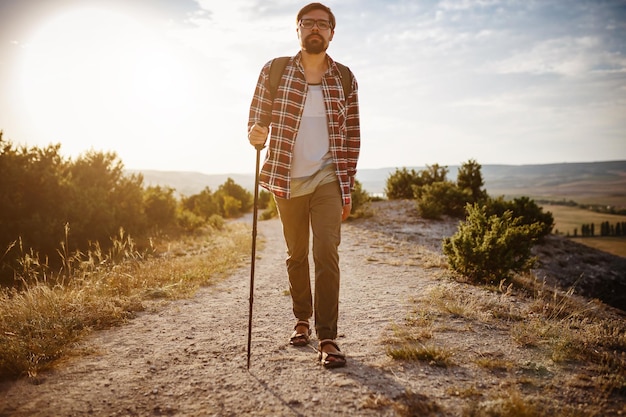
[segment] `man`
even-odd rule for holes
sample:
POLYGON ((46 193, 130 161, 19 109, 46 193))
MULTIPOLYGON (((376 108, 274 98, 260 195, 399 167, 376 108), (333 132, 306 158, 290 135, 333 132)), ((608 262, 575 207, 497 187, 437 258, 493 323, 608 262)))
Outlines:
POLYGON ((335 17, 328 7, 319 3, 311 3, 300 10, 297 16, 297 32, 301 50, 287 62, 278 88, 273 98, 270 77, 271 60, 261 71, 251 104, 248 126, 248 141, 255 147, 264 146, 271 128, 269 147, 260 175, 260 184, 274 195, 282 224, 288 257, 286 261, 294 314, 297 320, 289 342, 296 347, 309 344, 309 318, 315 313, 315 330, 319 340, 318 357, 324 366, 330 368, 345 366, 347 360, 336 344, 340 279, 338 248, 340 241, 341 222, 349 216, 351 209, 351 191, 354 185, 360 146, 360 133, 357 82, 349 69, 350 88, 344 92, 340 67, 325 53, 334 35, 335 17), (315 265, 315 282, 314 301, 312 296, 308 259, 310 229, 313 233, 313 257, 315 265))

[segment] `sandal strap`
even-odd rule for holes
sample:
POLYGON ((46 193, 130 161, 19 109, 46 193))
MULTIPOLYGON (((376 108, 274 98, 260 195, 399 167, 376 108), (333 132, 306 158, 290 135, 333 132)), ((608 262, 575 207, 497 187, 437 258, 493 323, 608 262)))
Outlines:
POLYGON ((322 358, 324 359, 330 357, 341 359, 345 360, 345 354, 341 352, 323 352, 322 358))
POLYGON ((295 331, 298 326, 304 326, 308 328, 306 329, 310 329, 310 326, 308 321, 303 320, 299 320, 294 327, 294 329, 295 331))
POLYGON ((322 348, 327 345, 332 345, 337 351, 341 352, 340 348, 339 347, 335 341, 331 339, 324 339, 319 342, 319 350, 322 351, 322 348))

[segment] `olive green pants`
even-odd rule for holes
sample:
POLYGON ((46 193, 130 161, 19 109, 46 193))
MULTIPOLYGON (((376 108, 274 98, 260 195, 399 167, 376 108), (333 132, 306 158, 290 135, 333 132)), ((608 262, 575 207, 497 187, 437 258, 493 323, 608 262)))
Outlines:
POLYGON ((294 314, 298 320, 308 320, 315 312, 315 328, 318 339, 336 339, 337 332, 340 277, 338 247, 340 243, 342 204, 341 194, 337 181, 319 186, 312 194, 290 199, 275 198, 283 228, 288 257, 286 261, 294 314), (312 248, 315 272, 314 306, 313 302, 309 269, 309 254, 310 230, 313 234, 312 248))

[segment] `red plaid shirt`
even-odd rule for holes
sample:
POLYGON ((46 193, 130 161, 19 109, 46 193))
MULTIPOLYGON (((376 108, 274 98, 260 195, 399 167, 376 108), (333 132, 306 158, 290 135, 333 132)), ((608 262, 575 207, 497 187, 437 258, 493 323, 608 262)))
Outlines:
MULTIPOLYGON (((301 51, 287 63, 273 102, 271 97, 269 76, 271 60, 265 64, 261 71, 250 108, 248 128, 257 123, 271 126, 271 132, 268 151, 260 174, 260 184, 278 197, 290 199, 292 153, 303 112, 307 90, 307 85, 301 61, 301 51)), ((351 203, 351 191, 354 186, 356 168, 360 150, 360 125, 358 101, 358 85, 353 75, 352 80, 352 92, 345 99, 340 73, 333 60, 327 56, 329 69, 322 78, 322 88, 328 123, 329 145, 342 194, 343 205, 351 203)))

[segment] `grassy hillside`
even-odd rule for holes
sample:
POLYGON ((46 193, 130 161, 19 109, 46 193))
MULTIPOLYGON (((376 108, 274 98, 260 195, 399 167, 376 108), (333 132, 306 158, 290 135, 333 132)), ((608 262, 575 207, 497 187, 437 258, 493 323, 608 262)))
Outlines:
POLYGON ((546 198, 556 200, 572 200, 582 204, 605 204, 626 207, 626 161, 611 161, 607 162, 559 164, 510 166, 502 165, 484 165, 482 170, 486 188, 491 195, 526 196, 537 199, 546 198))
POLYGON ((180 195, 190 196, 198 193, 207 187, 214 191, 230 177, 238 184, 245 188, 252 189, 254 182, 254 178, 253 174, 205 174, 196 172, 174 171, 142 170, 128 170, 129 173, 141 173, 144 178, 144 184, 148 186, 154 186, 171 187, 180 195))

